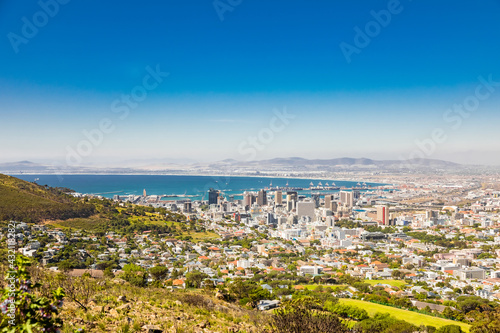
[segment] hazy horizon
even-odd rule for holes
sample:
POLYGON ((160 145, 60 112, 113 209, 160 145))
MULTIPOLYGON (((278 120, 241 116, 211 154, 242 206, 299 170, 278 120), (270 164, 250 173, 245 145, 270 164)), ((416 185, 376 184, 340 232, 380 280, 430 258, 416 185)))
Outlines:
MULTIPOLYGON (((115 159, 106 161, 101 161, 85 162, 76 166, 88 168, 104 169, 109 168, 122 168, 139 169, 145 167, 158 167, 172 165, 187 166, 204 165, 212 163, 231 161, 244 163, 247 161, 239 159, 206 160, 180 159, 169 158, 165 159, 158 158, 154 159, 139 159, 119 160, 115 159)), ((374 159, 361 156, 362 157, 343 156, 327 158, 305 158, 298 156, 278 156, 273 158, 257 160, 253 160, 250 162, 264 162, 275 159, 303 159, 311 161, 318 160, 353 159, 369 159, 375 161, 399 161, 403 162, 406 160, 394 159, 374 159)), ((50 159, 44 160, 42 159, 38 160, 22 160, 4 161, 0 160, 0 165, 28 163, 32 163, 36 165, 51 166, 59 168, 67 166, 63 160, 50 159)), ((465 166, 475 166, 496 167, 499 165, 474 163, 474 161, 469 161, 469 163, 460 163, 449 160, 445 160, 430 158, 425 158, 425 160, 431 160, 455 163, 465 166)), ((416 161, 420 160, 417 157, 416 161)))

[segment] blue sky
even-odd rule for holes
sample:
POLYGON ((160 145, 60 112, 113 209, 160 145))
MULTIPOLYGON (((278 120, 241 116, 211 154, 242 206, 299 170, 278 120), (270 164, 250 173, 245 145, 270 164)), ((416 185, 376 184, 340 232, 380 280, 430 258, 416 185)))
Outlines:
POLYGON ((468 100, 482 84, 478 77, 500 82, 500 0, 469 1, 310 1, 218 0, 216 9, 213 1, 61 1, 55 10, 55 0, 27 1, 0 1, 0 162, 27 160, 47 162, 68 160, 68 152, 89 146, 84 131, 95 133, 101 121, 109 121, 113 129, 90 143, 90 151, 78 155, 78 164, 112 164, 131 159, 187 159, 204 161, 228 158, 247 159, 252 148, 250 137, 262 138, 252 158, 259 159, 293 156, 312 158, 331 158, 343 156, 396 159, 419 156, 471 163, 500 164, 499 124, 500 86, 479 89, 489 94, 465 116, 454 113, 446 118, 447 110, 468 100), (148 68, 170 73, 153 88, 125 116, 112 107, 114 101, 142 87, 144 78, 149 74, 148 68), (295 117, 267 138, 276 110, 285 110, 295 117), (429 143, 434 129, 441 129, 447 137, 441 142, 429 143), (356 27, 368 36, 368 45, 356 44, 356 27), (347 60, 340 46, 347 44, 358 49, 347 60), (36 33, 26 35, 26 23, 35 24, 36 33), (373 16, 389 12, 382 25, 373 16), (43 6, 53 11, 52 16, 43 13, 43 6))

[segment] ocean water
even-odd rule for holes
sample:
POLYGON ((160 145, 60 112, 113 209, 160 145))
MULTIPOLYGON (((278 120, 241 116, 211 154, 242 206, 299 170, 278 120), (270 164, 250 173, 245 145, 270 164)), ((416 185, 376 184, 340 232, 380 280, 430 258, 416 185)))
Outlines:
MULTIPOLYGON (((194 200, 198 200, 206 196, 208 189, 213 188, 221 191, 228 196, 233 194, 237 200, 241 198, 244 191, 257 191, 270 186, 271 182, 273 187, 285 187, 288 182, 288 187, 298 187, 309 188, 311 182, 316 186, 321 181, 316 179, 278 178, 256 177, 202 176, 168 175, 25 175, 11 175, 24 180, 37 183, 41 185, 48 185, 52 187, 66 187, 81 193, 93 194, 111 198, 115 195, 142 195, 144 188, 148 195, 185 195, 194 200)), ((335 182, 336 186, 350 188, 356 186, 358 182, 327 180, 321 180, 322 184, 335 182)), ((310 195, 312 190, 299 191, 299 194, 310 195)), ((367 185, 376 186, 385 185, 378 183, 367 183, 367 185)), ((322 193, 331 193, 336 191, 329 190, 322 193)), ((316 190, 312 192, 321 192, 316 190)), ((168 199, 177 199, 173 197, 168 199)))

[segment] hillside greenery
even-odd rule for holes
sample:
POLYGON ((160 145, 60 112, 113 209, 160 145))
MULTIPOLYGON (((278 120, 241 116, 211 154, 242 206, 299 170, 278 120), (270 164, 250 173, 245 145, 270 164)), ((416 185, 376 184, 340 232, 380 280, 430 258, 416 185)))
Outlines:
POLYGON ((94 207, 70 196, 64 193, 64 189, 54 188, 39 185, 21 180, 17 178, 0 174, 0 220, 14 220, 26 222, 40 222, 46 220, 64 220, 79 217, 89 217, 95 213, 94 207))

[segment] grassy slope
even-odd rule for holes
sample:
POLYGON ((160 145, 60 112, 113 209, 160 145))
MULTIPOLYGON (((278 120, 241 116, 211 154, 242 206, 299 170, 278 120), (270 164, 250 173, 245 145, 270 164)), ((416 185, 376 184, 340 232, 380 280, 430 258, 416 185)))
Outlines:
MULTIPOLYGON (((100 229, 107 224, 108 220, 100 218, 96 215, 88 218, 80 218, 70 219, 66 221, 55 221, 51 223, 54 227, 84 229, 82 230, 93 231, 100 229)), ((131 223, 137 223, 141 222, 147 225, 167 225, 170 227, 179 228, 186 223, 162 220, 157 214, 146 213, 146 216, 129 216, 128 219, 131 223)), ((187 231, 177 235, 180 237, 191 236, 194 241, 202 241, 219 238, 217 234, 209 231, 203 232, 187 231)))
POLYGON ((0 220, 22 220, 28 222, 37 222, 46 219, 58 218, 65 219, 82 215, 88 215, 88 210, 82 205, 75 204, 68 196, 55 190, 49 190, 41 186, 6 175, 0 174, 0 220))
POLYGON ((381 284, 385 284, 400 288, 405 285, 406 285, 405 281, 395 280, 365 280, 364 282, 369 284, 372 285, 381 284))
POLYGON ((340 299, 339 301, 344 304, 352 305, 366 310, 371 317, 377 312, 384 313, 388 313, 398 319, 403 320, 418 326, 423 325, 429 325, 438 328, 447 325, 459 325, 464 331, 469 332, 470 325, 460 322, 426 315, 411 311, 409 311, 391 307, 364 301, 351 299, 340 299))

